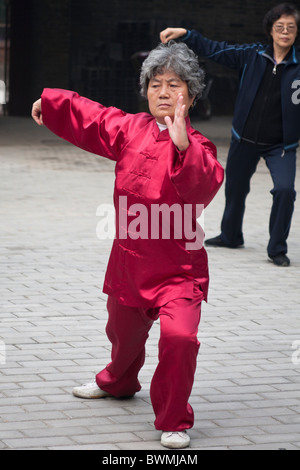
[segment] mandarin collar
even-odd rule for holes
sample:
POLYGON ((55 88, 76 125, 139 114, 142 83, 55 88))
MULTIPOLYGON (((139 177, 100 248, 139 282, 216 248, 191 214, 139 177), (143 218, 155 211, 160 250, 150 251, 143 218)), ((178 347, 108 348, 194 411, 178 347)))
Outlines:
MULTIPOLYGON (((153 135, 156 141, 166 141, 170 139, 170 137, 168 129, 161 131, 160 130, 155 119, 153 121, 154 128, 153 131, 153 135)), ((187 128, 187 130, 191 128, 191 124, 189 116, 188 115, 185 119, 187 128)))

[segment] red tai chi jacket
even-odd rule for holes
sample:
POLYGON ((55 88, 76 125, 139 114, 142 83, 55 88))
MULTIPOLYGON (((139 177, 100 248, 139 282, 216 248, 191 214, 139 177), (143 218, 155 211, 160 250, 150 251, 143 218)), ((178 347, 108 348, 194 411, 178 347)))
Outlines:
POLYGON ((42 95, 42 111, 44 124, 54 133, 84 150, 112 160, 116 162, 115 175, 114 203, 116 212, 116 235, 113 245, 104 283, 104 293, 116 297, 121 304, 133 307, 149 308, 160 307, 172 300, 180 298, 192 298, 195 282, 203 292, 205 300, 207 300, 209 277, 207 255, 203 245, 190 248, 191 239, 182 225, 190 223, 195 231, 197 208, 202 205, 206 207, 214 197, 222 184, 224 176, 224 170, 217 160, 215 146, 191 126, 189 118, 186 119, 188 135, 190 145, 186 151, 180 152, 171 140, 167 129, 161 132, 154 117, 147 113, 129 114, 113 107, 109 108, 80 96, 74 92, 56 89, 45 89, 42 95), (151 220, 153 208, 164 209, 171 227, 166 237, 162 232, 165 221, 160 220, 158 228, 157 221, 151 220), (192 214, 192 222, 184 219, 184 213, 192 214), (133 233, 129 233, 134 221, 137 230, 133 233), (149 229, 148 236, 145 235, 145 227, 149 229), (144 218, 136 219, 142 213, 144 218))

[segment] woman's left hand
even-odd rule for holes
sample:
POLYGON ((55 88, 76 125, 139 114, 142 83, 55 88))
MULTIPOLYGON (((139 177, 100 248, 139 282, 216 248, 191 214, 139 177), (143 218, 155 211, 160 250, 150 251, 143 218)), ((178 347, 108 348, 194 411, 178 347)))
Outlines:
POLYGON ((186 115, 186 105, 183 104, 183 95, 179 94, 177 103, 175 111, 174 121, 169 117, 165 117, 165 122, 168 128, 170 136, 175 146, 177 147, 179 151, 185 151, 189 147, 190 143, 188 139, 188 135, 187 132, 185 119, 186 115))

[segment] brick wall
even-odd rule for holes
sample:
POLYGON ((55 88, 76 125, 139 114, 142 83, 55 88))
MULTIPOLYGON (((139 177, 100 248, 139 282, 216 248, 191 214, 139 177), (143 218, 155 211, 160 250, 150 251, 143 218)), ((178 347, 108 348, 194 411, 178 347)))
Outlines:
POLYGON ((10 0, 11 22, 10 38, 11 42, 10 65, 10 100, 8 108, 10 115, 30 115, 32 101, 37 99, 44 87, 68 87, 70 82, 70 72, 69 65, 71 30, 71 0, 10 0))
MULTIPOLYGON (((39 94, 44 86, 54 86, 74 89, 83 94, 104 104, 118 106, 129 112, 136 112, 141 106, 137 90, 137 64, 130 57, 137 51, 151 50, 159 41, 159 31, 168 26, 183 26, 200 30, 208 37, 218 40, 227 40, 231 42, 245 42, 264 41, 262 30, 262 19, 267 10, 277 3, 273 1, 227 0, 214 0, 203 2, 199 0, 83 0, 26 0, 31 7, 30 21, 28 25, 31 35, 29 49, 26 53, 30 62, 28 95, 28 102, 39 94)), ((210 63, 207 70, 214 75, 214 83, 211 95, 215 114, 232 112, 237 85, 237 75, 225 68, 215 66, 210 63)), ((16 75, 17 63, 21 48, 20 43, 17 52, 11 55, 15 65, 12 72, 16 75)), ((12 4, 22 3, 24 0, 11 0, 12 4)), ((20 88, 14 87, 13 93, 20 93, 20 88)))
MULTIPOLYGON (((94 0, 85 1, 83 8, 81 0, 72 0, 73 19, 72 46, 70 67, 71 75, 71 85, 81 93, 107 105, 111 104, 133 112, 141 107, 136 86, 138 73, 134 68, 131 57, 134 52, 148 50, 156 46, 159 41, 159 31, 168 26, 182 26, 201 30, 206 36, 218 40, 227 40, 231 42, 246 42, 263 41, 262 19, 266 11, 274 5, 274 1, 224 0, 214 0, 207 2, 196 0, 136 0, 101 2, 94 0)), ((211 95, 214 113, 232 113, 238 82, 237 73, 211 63, 207 64, 208 72, 215 76, 211 95)))

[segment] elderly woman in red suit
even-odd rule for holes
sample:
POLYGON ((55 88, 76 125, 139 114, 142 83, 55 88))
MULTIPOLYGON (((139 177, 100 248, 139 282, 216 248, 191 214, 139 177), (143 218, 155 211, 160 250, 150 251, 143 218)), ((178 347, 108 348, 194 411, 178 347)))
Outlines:
POLYGON ((155 428, 162 431, 161 445, 171 448, 183 448, 189 445, 190 439, 186 431, 194 425, 194 413, 188 401, 192 390, 199 346, 197 336, 201 313, 201 302, 207 298, 209 276, 206 251, 198 240, 192 245, 189 233, 197 234, 197 209, 201 206, 206 207, 214 197, 223 182, 224 172, 217 160, 215 146, 191 126, 188 114, 196 99, 200 97, 204 87, 204 76, 195 54, 184 44, 171 43, 166 46, 162 44, 152 51, 142 66, 141 83, 142 94, 148 99, 150 113, 129 114, 113 107, 108 108, 69 91, 47 88, 33 107, 32 116, 39 125, 44 124, 54 133, 81 148, 116 162, 114 201, 116 213, 116 234, 105 278, 104 291, 108 296, 108 314, 107 335, 112 345, 111 363, 97 375, 95 382, 74 388, 73 393, 77 397, 95 399, 99 398, 132 396, 141 389, 138 374, 145 361, 145 344, 154 321, 160 320, 159 362, 152 380, 150 393, 155 416, 155 428), (164 221, 154 231, 150 221, 154 206, 169 208, 169 236, 164 236, 163 229, 164 221), (145 208, 149 230, 148 237, 138 231, 132 232, 132 222, 137 215, 137 208, 145 208), (179 235, 177 228, 189 222, 193 230, 182 230, 179 235), (193 219, 187 222, 186 213, 193 219))

